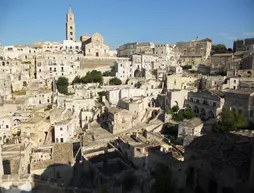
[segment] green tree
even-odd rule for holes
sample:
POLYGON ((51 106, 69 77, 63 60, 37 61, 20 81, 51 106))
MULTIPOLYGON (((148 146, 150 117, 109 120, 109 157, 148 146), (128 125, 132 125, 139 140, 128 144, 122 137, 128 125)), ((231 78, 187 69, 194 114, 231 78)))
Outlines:
POLYGON ((182 66, 183 70, 187 70, 192 69, 192 65, 184 65, 186 66, 182 66))
POLYGON ((177 122, 180 122, 184 120, 183 112, 181 112, 173 114, 172 119, 177 122))
POLYGON ((105 71, 104 73, 103 71, 103 76, 111 76, 112 75, 111 71, 105 71))
POLYGON ((180 106, 176 105, 172 107, 172 111, 173 113, 177 113, 179 111, 179 107, 180 106))
POLYGON ((221 76, 226 76, 227 74, 227 72, 223 70, 221 70, 217 72, 214 74, 221 76))
POLYGON ((166 108, 166 113, 169 114, 173 114, 173 112, 171 108, 167 107, 166 108))
POLYGON ((81 83, 81 80, 80 76, 77 76, 73 79, 72 84, 72 85, 75 84, 81 83))
POLYGON ((85 76, 81 78, 81 82, 85 84, 88 83, 102 83, 103 81, 102 73, 100 71, 94 70, 92 71, 90 73, 90 71, 86 73, 86 75, 85 76))
POLYGON ((248 125, 246 119, 240 114, 236 112, 232 111, 231 111, 228 109, 224 109, 220 115, 220 117, 218 122, 215 128, 215 131, 222 132, 238 130, 247 126, 248 125))
POLYGON ((183 115, 183 117, 186 119, 191 119, 197 116, 196 113, 193 112, 190 107, 188 107, 184 110, 183 115))
POLYGON ((116 77, 115 77, 111 79, 110 78, 109 83, 111 85, 121 85, 122 83, 122 81, 116 77))
POLYGON ((176 137, 178 132, 178 125, 175 125, 171 123, 165 123, 165 124, 163 128, 161 133, 163 134, 170 135, 176 137))
POLYGON ((63 94, 68 94, 68 79, 64 77, 59 77, 56 83, 58 91, 63 94))
POLYGON ((155 183, 152 188, 152 192, 155 193, 176 193, 176 187, 174 182, 173 181, 172 177, 172 173, 170 169, 166 166, 165 165, 161 165, 153 172, 154 180, 155 178, 155 183))
POLYGON ((101 71, 100 71, 95 70, 91 71, 90 75, 91 75, 93 82, 100 83, 104 82, 103 81, 103 79, 101 71))
POLYGON ((212 50, 214 54, 217 53, 227 53, 227 49, 225 45, 223 44, 216 44, 218 45, 213 45, 212 48, 212 50))

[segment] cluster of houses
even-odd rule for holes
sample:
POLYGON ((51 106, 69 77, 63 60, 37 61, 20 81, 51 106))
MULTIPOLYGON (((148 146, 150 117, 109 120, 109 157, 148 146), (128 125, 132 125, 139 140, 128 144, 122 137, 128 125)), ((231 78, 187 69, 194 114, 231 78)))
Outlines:
POLYGON ((225 133, 213 133, 212 129, 224 108, 240 113, 249 123, 254 123, 254 90, 253 86, 254 52, 254 39, 249 39, 234 42, 234 52, 225 54, 212 54, 212 41, 208 39, 170 44, 156 44, 149 42, 143 42, 124 44, 116 51, 112 51, 104 43, 104 38, 98 33, 82 36, 80 41, 75 40, 74 14, 69 10, 67 17, 67 38, 63 43, 51 42, 38 43, 32 46, 26 45, 0 47, 0 70, 2 74, 0 84, 0 190, 7 190, 15 187, 23 191, 33 187, 51 192, 57 189, 63 192, 73 189, 85 192, 98 193, 104 188, 109 192, 125 192, 125 177, 131 173, 136 179, 131 191, 136 192, 150 192, 156 180, 152 174, 163 164, 172 170, 172 182, 178 192, 211 192, 215 193, 250 192, 254 190, 253 132, 249 130, 225 133), (66 76, 70 83, 77 76, 82 76, 92 69, 113 72, 110 78, 115 77, 122 81, 122 85, 109 85, 106 76, 103 83, 72 84, 68 86, 68 94, 61 94, 57 88, 57 78, 66 76), (168 110, 177 106, 179 112, 189 108, 197 117, 175 122, 168 110), (164 129, 175 130, 175 138, 163 133, 164 129), (225 75, 218 75, 223 71, 225 75))

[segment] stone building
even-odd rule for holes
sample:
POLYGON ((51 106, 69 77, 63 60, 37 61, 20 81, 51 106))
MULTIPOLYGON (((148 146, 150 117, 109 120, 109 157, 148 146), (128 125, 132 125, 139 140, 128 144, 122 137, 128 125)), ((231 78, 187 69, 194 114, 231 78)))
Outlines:
POLYGON ((140 54, 142 55, 138 55, 134 54, 136 55, 132 55, 130 60, 125 59, 121 61, 117 61, 115 65, 116 77, 122 80, 122 81, 126 81, 127 79, 135 77, 138 78, 144 77, 145 78, 153 78, 152 71, 157 65, 158 61, 158 57, 150 55, 146 55, 140 54))
POLYGON ((54 142, 57 143, 65 143, 70 141, 74 136, 76 132, 76 125, 74 119, 67 119, 59 122, 56 122, 54 125, 54 142))
POLYGON ((162 93, 158 94, 158 96, 156 100, 160 108, 166 111, 167 108, 171 108, 176 105, 181 109, 185 106, 185 101, 187 100, 188 94, 191 91, 187 90, 168 90, 164 93, 162 93))
POLYGON ((251 90, 226 90, 222 92, 226 93, 225 94, 225 101, 224 108, 230 109, 230 110, 238 112, 240 114, 245 117, 248 121, 253 122, 254 120, 254 92, 251 90))
POLYGON ((81 37, 82 43, 82 51, 84 55, 85 56, 102 57, 106 57, 110 56, 110 50, 108 45, 104 44, 104 37, 99 33, 97 32, 91 36, 86 36, 85 40, 83 36, 81 37))
POLYGON ((248 136, 244 136, 242 132, 233 134, 229 133, 221 133, 204 135, 195 139, 190 145, 186 147, 184 156, 185 162, 181 168, 184 174, 180 179, 184 180, 182 184, 184 188, 194 192, 215 193, 235 193, 240 192, 249 193, 254 190, 253 183, 253 135, 248 136))
POLYGON ((210 119, 216 118, 221 111, 222 113, 222 111, 224 104, 224 95, 221 91, 215 90, 206 90, 200 91, 200 90, 196 92, 190 92, 189 91, 187 104, 189 105, 193 112, 197 113, 201 118, 205 120, 210 119))
POLYGON ((240 67, 241 70, 246 69, 254 69, 254 59, 253 54, 249 54, 251 53, 247 54, 246 53, 245 58, 244 56, 241 62, 240 67))
POLYGON ((119 101, 120 100, 124 98, 143 97, 148 96, 152 98, 156 99, 158 95, 161 91, 161 89, 157 88, 151 88, 147 87, 145 88, 130 88, 116 89, 108 91, 107 99, 111 105, 117 105, 119 101))
POLYGON ((136 42, 134 43, 129 43, 121 45, 117 50, 118 51, 117 56, 120 57, 126 57, 130 58, 132 55, 137 54, 141 54, 150 55, 154 54, 154 52, 155 44, 151 42, 136 42))
POLYGON ((36 79, 48 79, 48 78, 64 76, 69 78, 70 76, 70 81, 77 75, 79 68, 79 61, 82 56, 83 55, 75 54, 58 54, 46 53, 41 55, 37 55, 36 58, 35 72, 36 79))
POLYGON ((112 133, 115 134, 131 129, 133 126, 132 117, 133 117, 132 113, 125 109, 115 108, 117 107, 111 107, 103 114, 102 127, 104 127, 112 133))
POLYGON ((197 88, 198 79, 200 78, 192 76, 175 75, 168 75, 167 78, 167 89, 172 90, 177 89, 175 90, 190 89, 197 88))
POLYGON ((225 76, 202 76, 202 81, 204 82, 201 82, 205 84, 201 86, 205 87, 203 88, 210 90, 208 89, 212 89, 221 90, 222 89, 224 84, 225 84, 227 80, 226 81, 227 77, 225 76))
POLYGON ((170 66, 175 66, 179 63, 176 63, 179 61, 181 53, 176 49, 176 45, 164 44, 156 44, 154 50, 154 55, 156 55, 160 61, 160 62, 168 64, 170 66))
POLYGON ((211 53, 212 45, 212 40, 207 38, 206 39, 200 40, 195 40, 188 42, 177 42, 176 45, 176 49, 178 49, 181 53, 180 59, 178 62, 179 64, 184 65, 194 65, 194 66, 205 62, 207 61, 211 53))
POLYGON ((183 140, 183 145, 185 146, 189 145, 194 138, 197 137, 201 136, 201 132, 203 127, 203 123, 200 118, 193 118, 190 120, 185 120, 181 123, 178 126, 178 134, 177 136, 178 140, 183 140))
POLYGON ((240 51, 248 51, 250 47, 254 45, 254 38, 246 38, 248 39, 238 40, 234 41, 233 47, 233 51, 235 52, 240 51))
POLYGON ((70 7, 69 10, 66 16, 66 40, 71 40, 75 41, 75 26, 74 15, 70 7))

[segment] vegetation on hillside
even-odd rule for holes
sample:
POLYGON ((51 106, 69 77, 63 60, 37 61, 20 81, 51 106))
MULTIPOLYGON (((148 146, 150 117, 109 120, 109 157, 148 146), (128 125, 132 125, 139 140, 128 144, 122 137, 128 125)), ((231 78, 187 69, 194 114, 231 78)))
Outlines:
POLYGON ((59 77, 57 81, 56 80, 56 85, 59 93, 66 94, 68 94, 68 78, 64 77, 59 77))
POLYGON ((183 70, 187 70, 192 69, 192 65, 184 65, 186 66, 182 66, 183 70))
POLYGON ((177 122, 180 122, 184 120, 185 119, 193 119, 191 118, 198 116, 189 108, 191 107, 187 107, 186 109, 179 111, 179 109, 178 105, 173 106, 170 110, 170 108, 166 108, 167 115, 168 114, 172 114, 172 119, 177 122))
POLYGON ((111 85, 121 85, 122 83, 122 81, 116 77, 115 77, 111 79, 110 78, 109 83, 111 85))
POLYGON ((85 84, 88 83, 102 83, 103 81, 103 77, 101 72, 96 70, 92 70, 90 73, 90 71, 86 73, 86 75, 82 77, 78 76, 76 76, 72 82, 72 84, 76 84, 81 83, 85 84))
POLYGON ((104 73, 103 71, 103 76, 108 77, 108 76, 112 76, 113 73, 110 71, 105 71, 104 73))
POLYGON ((230 48, 228 48, 223 44, 215 44, 217 45, 213 45, 212 48, 212 53, 214 54, 227 53, 231 53, 234 51, 230 48))
POLYGON ((215 131, 219 132, 223 132, 232 131, 238 130, 247 126, 248 124, 245 118, 240 114, 234 111, 230 111, 229 109, 224 109, 220 115, 220 117, 217 124, 216 123, 215 131))

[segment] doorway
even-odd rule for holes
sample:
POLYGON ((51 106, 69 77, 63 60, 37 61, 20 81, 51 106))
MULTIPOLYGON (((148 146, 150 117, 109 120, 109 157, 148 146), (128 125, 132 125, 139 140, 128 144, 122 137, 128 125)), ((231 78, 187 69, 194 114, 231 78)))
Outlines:
POLYGON ((96 57, 99 57, 99 52, 96 52, 96 57))

